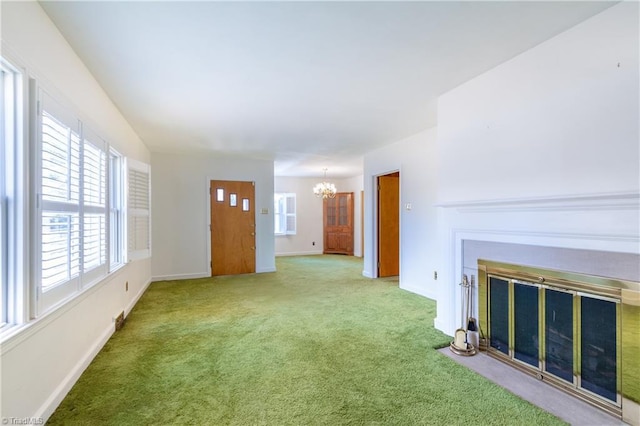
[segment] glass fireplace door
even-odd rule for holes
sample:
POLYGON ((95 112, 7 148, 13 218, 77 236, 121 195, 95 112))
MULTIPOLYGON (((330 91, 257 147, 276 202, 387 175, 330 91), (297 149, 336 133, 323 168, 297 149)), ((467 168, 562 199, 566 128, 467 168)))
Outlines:
POLYGON ((618 390, 617 375, 618 356, 617 347, 617 327, 618 305, 617 301, 603 298, 597 298, 582 294, 580 314, 581 339, 580 343, 581 361, 580 387, 617 403, 618 390))
POLYGON ((545 302, 545 347, 544 370, 569 383, 574 384, 574 294, 570 292, 546 288, 544 292, 545 302))
POLYGON ((509 326, 510 322, 509 313, 509 281, 496 277, 491 277, 489 285, 490 286, 489 297, 490 346, 504 354, 510 357, 509 333, 509 326))
POLYGON ((599 277, 482 260, 478 260, 479 329, 486 337, 481 343, 481 350, 486 350, 488 354, 518 369, 580 398, 616 416, 621 416, 626 394, 634 395, 640 375, 635 367, 637 356, 637 319, 640 312, 635 289, 639 283, 622 281, 599 277))
POLYGON ((513 304, 514 308, 514 358, 532 366, 538 368, 540 356, 539 351, 539 287, 532 283, 518 281, 514 281, 513 291, 514 295, 514 300, 513 304))

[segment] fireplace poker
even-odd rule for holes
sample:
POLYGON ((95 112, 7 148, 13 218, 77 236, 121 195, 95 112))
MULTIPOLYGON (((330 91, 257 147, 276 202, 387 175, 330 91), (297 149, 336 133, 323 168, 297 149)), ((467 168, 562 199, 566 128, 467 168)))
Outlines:
POLYGON ((469 289, 470 285, 466 274, 464 274, 462 282, 460 285, 462 286, 461 293, 461 316, 462 321, 461 328, 458 328, 455 332, 454 339, 450 344, 450 350, 457 355, 467 356, 476 355, 476 347, 468 342, 467 337, 467 329, 466 327, 468 323, 469 313, 469 289))
POLYGON ((469 287, 469 311, 467 322, 467 331, 473 332, 477 331, 477 324, 476 320, 474 316, 473 307, 473 288, 475 279, 474 275, 471 275, 471 281, 469 287))

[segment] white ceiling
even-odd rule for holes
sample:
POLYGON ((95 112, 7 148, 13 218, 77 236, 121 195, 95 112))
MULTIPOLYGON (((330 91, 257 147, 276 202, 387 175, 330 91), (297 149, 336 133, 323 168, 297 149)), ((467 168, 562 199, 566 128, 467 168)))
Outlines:
POLYGON ((277 176, 321 176, 323 167, 329 168, 329 177, 347 177, 362 173, 362 155, 377 147, 400 140, 436 124, 437 96, 567 29, 610 6, 613 2, 332 2, 138 2, 58 1, 42 2, 42 6, 150 150, 168 152, 206 151, 236 153, 274 160, 277 176))

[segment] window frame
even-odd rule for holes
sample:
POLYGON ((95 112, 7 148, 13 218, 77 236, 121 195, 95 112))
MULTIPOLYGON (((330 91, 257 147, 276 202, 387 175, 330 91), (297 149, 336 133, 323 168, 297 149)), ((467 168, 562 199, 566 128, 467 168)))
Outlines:
POLYGON ((107 248, 109 272, 113 272, 125 264, 126 241, 125 236, 125 223, 126 215, 124 193, 125 195, 125 185, 124 187, 125 175, 124 158, 119 152, 110 147, 108 157, 108 203, 109 217, 107 222, 108 230, 107 248))
POLYGON ((20 324, 25 320, 28 271, 25 267, 27 256, 25 249, 27 245, 26 237, 28 212, 28 195, 25 184, 26 159, 27 151, 24 137, 26 133, 25 122, 25 107, 26 89, 24 71, 4 56, 0 56, 1 90, 1 97, 0 131, 2 135, 0 146, 0 162, 3 166, 0 170, 1 175, 0 180, 0 264, 1 271, 0 280, 1 291, 0 312, 0 331, 5 332, 11 325, 20 324))
POLYGON ((292 193, 276 192, 274 195, 274 236, 296 235, 297 231, 297 208, 296 193, 292 193), (291 211, 289 201, 293 199, 293 211, 291 211), (292 230, 289 226, 291 217, 293 220, 293 225, 292 230))
POLYGON ((9 250, 8 231, 8 198, 7 193, 9 169, 13 164, 8 161, 10 146, 14 144, 15 140, 10 129, 7 128, 13 120, 13 113, 15 110, 12 91, 7 94, 7 89, 11 90, 13 85, 14 73, 5 68, 4 61, 0 63, 1 80, 0 85, 0 131, 1 135, 0 140, 0 180, 0 297, 0 329, 8 324, 8 288, 9 284, 8 277, 8 254, 9 250))

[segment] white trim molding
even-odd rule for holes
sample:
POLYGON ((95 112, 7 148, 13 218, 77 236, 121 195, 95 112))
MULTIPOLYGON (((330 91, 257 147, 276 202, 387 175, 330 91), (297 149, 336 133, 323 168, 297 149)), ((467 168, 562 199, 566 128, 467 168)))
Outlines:
POLYGON ((460 296, 458 283, 463 273, 463 242, 467 240, 519 244, 532 246, 589 250, 618 253, 640 254, 640 194, 636 192, 541 197, 504 200, 484 200, 464 201, 440 204, 442 233, 441 248, 443 254, 443 284, 438 295, 438 315, 433 324, 443 332, 450 334, 457 328, 460 310, 459 303, 460 296))
POLYGON ((589 209, 628 209, 637 210, 640 205, 640 192, 630 191, 629 192, 599 193, 576 195, 571 195, 501 199, 479 200, 459 201, 436 204, 437 207, 454 208, 461 212, 471 213, 476 212, 521 211, 555 210, 559 211, 589 209))

